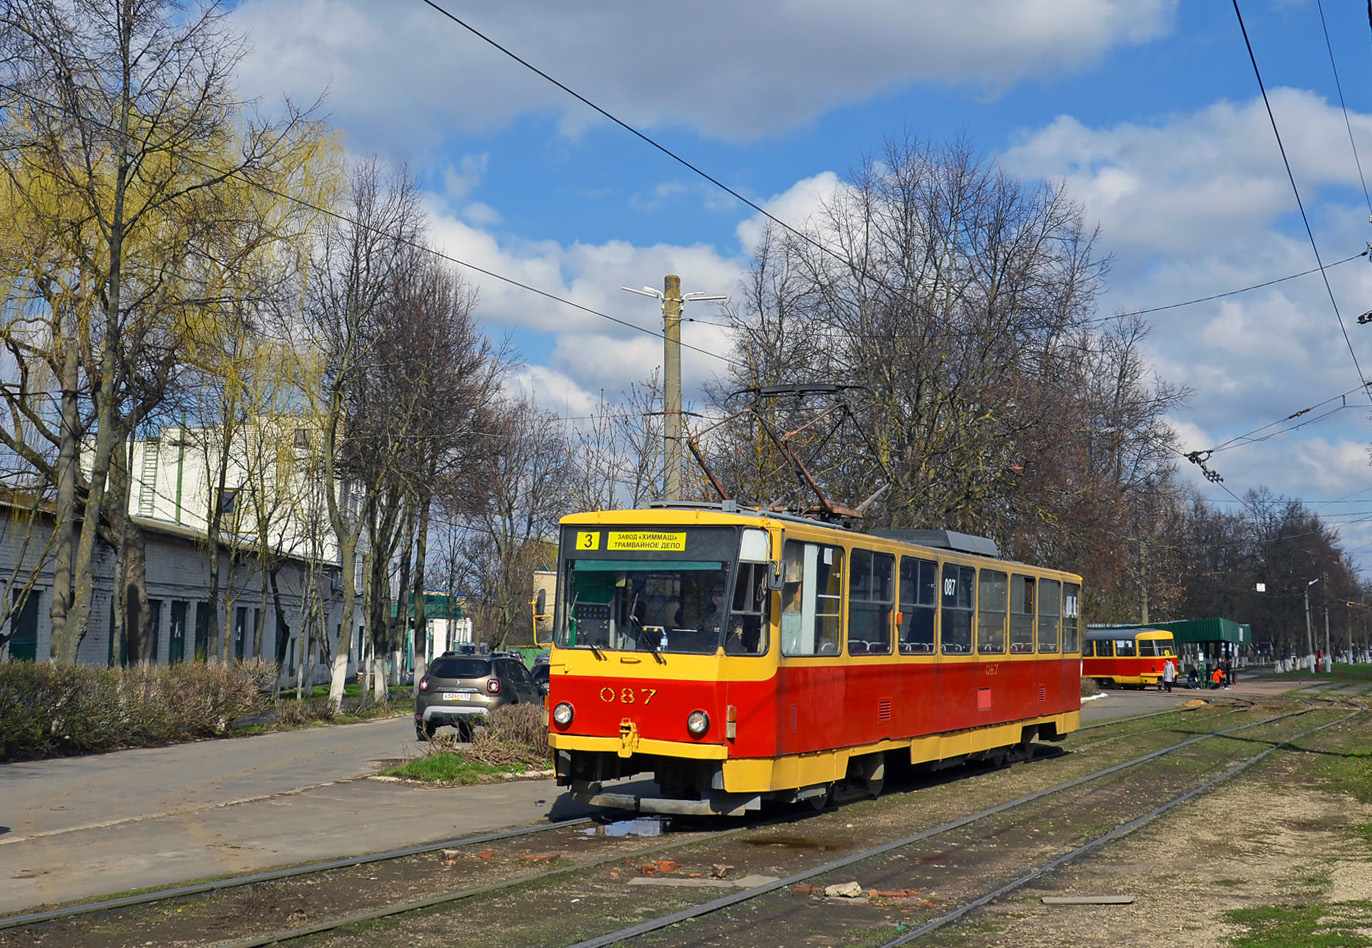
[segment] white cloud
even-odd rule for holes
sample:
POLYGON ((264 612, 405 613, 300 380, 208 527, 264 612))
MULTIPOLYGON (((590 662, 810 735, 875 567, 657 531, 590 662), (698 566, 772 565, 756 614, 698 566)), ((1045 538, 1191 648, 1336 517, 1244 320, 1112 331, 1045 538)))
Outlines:
POLYGON ((597 400, 566 375, 544 366, 522 366, 512 374, 508 387, 516 394, 532 401, 542 408, 556 412, 565 417, 581 417, 589 414, 597 407, 597 400))
MULTIPOLYGON (((1116 46, 1148 42, 1170 29, 1176 0, 872 0, 836 4, 826 0, 697 0, 688 10, 664 0, 508 3, 486 0, 451 8, 466 22, 621 118, 641 128, 688 124, 711 136, 745 141, 804 125, 830 109, 919 81, 970 83, 991 95, 1027 78, 1090 67, 1116 46)), ((490 131, 529 111, 558 114, 567 136, 603 119, 556 87, 426 6, 346 0, 245 0, 230 13, 236 27, 249 32, 254 49, 243 65, 244 87, 258 94, 312 100, 330 85, 329 107, 351 131, 359 151, 384 149, 403 139, 411 152, 430 148, 455 131, 490 131)))
POLYGON ((454 202, 465 198, 478 187, 489 166, 489 154, 463 156, 456 165, 449 164, 444 171, 444 187, 445 195, 454 202))
POLYGON ((479 228, 488 228, 501 222, 502 216, 494 208, 483 202, 470 202, 462 206, 460 213, 463 220, 474 227, 479 228))
MULTIPOLYGON (((1171 114, 1152 124, 1124 123, 1094 128, 1067 114, 1043 128, 1023 131, 1001 162, 1021 178, 1059 180, 1083 207, 1088 222, 1102 224, 1099 249, 1115 257, 1104 311, 1133 311, 1212 296, 1311 270, 1316 264, 1261 97, 1242 103, 1218 102, 1189 114, 1171 114)), ((1372 306, 1372 273, 1366 263, 1352 262, 1328 270, 1329 290, 1318 273, 1146 316, 1154 328, 1146 346, 1159 376, 1194 389, 1189 406, 1173 420, 1182 451, 1205 450, 1242 437, 1272 438, 1223 450, 1206 462, 1236 495, 1261 485, 1288 497, 1338 497, 1363 487, 1368 479, 1366 420, 1372 409, 1365 394, 1354 392, 1346 409, 1340 395, 1359 386, 1350 346, 1365 370, 1372 370, 1372 333, 1362 334, 1355 317, 1372 306), (1346 340, 1330 301, 1331 290, 1349 334, 1346 340), (1303 422, 1309 427, 1283 435, 1275 432, 1303 422)), ((1309 92, 1280 88, 1269 93, 1287 154, 1326 265, 1365 249, 1367 212, 1361 203, 1360 185, 1342 109, 1309 92)), ((1372 152, 1372 117, 1350 112, 1348 119, 1361 154, 1372 152)), ((1179 460, 1183 477, 1210 497, 1228 497, 1220 487, 1205 482, 1198 467, 1179 460)))
MULTIPOLYGON (((623 241, 565 246, 549 241, 511 241, 504 245, 493 236, 432 206, 430 236, 435 246, 449 257, 488 272, 458 268, 468 282, 480 289, 476 313, 490 337, 514 333, 517 341, 539 340, 545 351, 525 355, 528 364, 516 375, 525 391, 536 392, 539 404, 587 406, 603 391, 613 400, 632 383, 646 380, 663 362, 661 302, 621 291, 621 285, 661 287, 664 274, 681 275, 683 292, 734 293, 746 264, 721 256, 705 244, 686 247, 660 244, 640 248, 623 241), (572 303, 575 307, 506 281, 516 281, 572 303)), ((721 372, 726 364, 711 353, 726 355, 729 345, 727 334, 719 325, 717 303, 687 302, 683 330, 683 386, 687 399, 698 398, 701 385, 721 372)))
MULTIPOLYGON (((1174 255, 1237 243, 1249 229, 1269 226, 1276 216, 1296 210, 1293 194, 1263 101, 1259 97, 1239 106, 1225 102, 1154 125, 1124 124, 1092 130, 1066 114, 1044 129, 1025 132, 999 159, 1008 170, 1022 177, 1061 180, 1105 230, 1112 247, 1174 255)), ((1278 89, 1269 94, 1288 157, 1308 207, 1322 185, 1359 183, 1342 110, 1318 96, 1302 90, 1278 89)), ((1350 113, 1349 121, 1364 154, 1372 150, 1372 117, 1350 113)))
MULTIPOLYGON (((809 220, 822 203, 830 199, 841 186, 840 178, 833 172, 827 171, 797 182, 785 191, 762 203, 765 210, 775 218, 793 227, 803 230, 809 220)), ((740 245, 748 250, 756 249, 770 220, 758 214, 740 222, 736 229, 740 245)))

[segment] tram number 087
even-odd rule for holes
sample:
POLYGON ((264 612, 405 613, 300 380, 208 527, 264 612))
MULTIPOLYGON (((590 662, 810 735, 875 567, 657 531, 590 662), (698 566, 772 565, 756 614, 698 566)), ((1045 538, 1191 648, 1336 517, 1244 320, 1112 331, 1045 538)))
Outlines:
POLYGON ((600 697, 605 703, 639 704, 648 705, 659 689, 647 688, 635 689, 631 687, 617 689, 607 686, 600 690, 600 697))

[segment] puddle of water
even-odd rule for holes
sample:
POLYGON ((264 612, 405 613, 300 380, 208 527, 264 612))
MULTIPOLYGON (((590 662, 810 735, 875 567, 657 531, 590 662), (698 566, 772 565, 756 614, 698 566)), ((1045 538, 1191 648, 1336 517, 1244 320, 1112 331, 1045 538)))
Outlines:
POLYGON ((598 828, 605 836, 614 837, 634 836, 651 837, 659 836, 663 833, 665 822, 662 818, 650 817, 619 821, 598 828))

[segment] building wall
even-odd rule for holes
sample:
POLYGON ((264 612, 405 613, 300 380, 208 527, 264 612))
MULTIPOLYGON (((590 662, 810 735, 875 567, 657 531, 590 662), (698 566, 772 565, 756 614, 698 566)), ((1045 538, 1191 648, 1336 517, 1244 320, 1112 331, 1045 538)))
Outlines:
MULTIPOLYGON (((225 532, 254 532, 260 510, 270 524, 272 546, 291 555, 330 561, 338 560, 338 548, 328 527, 322 479, 312 471, 309 434, 292 419, 265 420, 241 431, 229 454, 224 492, 216 502, 226 508, 222 523, 225 532)), ((215 429, 166 427, 158 437, 134 442, 131 463, 130 514, 186 527, 202 535, 207 533, 212 496, 219 490, 210 469, 218 464, 218 435, 215 429)))
MULTIPOLYGON (((196 659, 196 610, 209 604, 209 558, 202 545, 188 531, 139 519, 145 534, 148 594, 156 614, 157 637, 155 662, 167 665, 173 658, 173 618, 178 612, 177 603, 186 603, 181 662, 196 659)), ((0 506, 0 576, 15 576, 17 586, 31 584, 31 596, 36 598, 36 638, 33 651, 36 660, 47 660, 51 645, 51 599, 53 584, 50 544, 52 519, 7 506, 0 506)), ((259 621, 263 627, 260 657, 273 662, 279 633, 272 599, 263 600, 263 578, 253 556, 224 557, 221 574, 220 599, 214 606, 218 614, 221 638, 225 628, 233 628, 241 613, 244 623, 243 658, 254 656, 253 633, 259 621)), ((78 649, 78 662, 91 665, 106 665, 120 662, 119 643, 112 641, 115 557, 109 548, 97 547, 93 604, 86 634, 78 649)), ((307 564, 299 559, 288 560, 278 572, 278 584, 295 648, 287 648, 289 673, 304 661, 303 608, 307 564)), ((327 630, 332 643, 336 641, 341 611, 337 566, 324 568, 320 581, 326 595, 327 630)), ((207 643, 206 655, 218 657, 220 642, 207 643)), ((0 650, 0 659, 12 659, 10 646, 0 650)))

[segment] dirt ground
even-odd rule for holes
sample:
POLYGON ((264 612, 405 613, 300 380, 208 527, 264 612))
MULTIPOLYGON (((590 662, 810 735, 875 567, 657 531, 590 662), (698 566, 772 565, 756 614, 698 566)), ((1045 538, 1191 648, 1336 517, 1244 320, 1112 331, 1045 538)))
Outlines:
MULTIPOLYGON (((972 920, 959 935, 937 937, 925 943, 1030 948, 1073 946, 1224 948, 1245 932, 1224 918, 1228 911, 1247 907, 1308 904, 1318 901, 1352 906, 1372 898, 1372 855, 1356 828, 1372 819, 1372 809, 1346 796, 1330 794, 1301 780, 1299 760, 1289 759, 1264 771, 1263 779, 1239 780, 1164 816, 1098 854, 1090 854, 1004 902, 988 908, 980 924, 972 920), (1043 905, 1042 896, 1126 895, 1135 898, 1130 905, 1043 905)), ((1366 930, 1367 944, 1372 946, 1372 930, 1366 930)))

